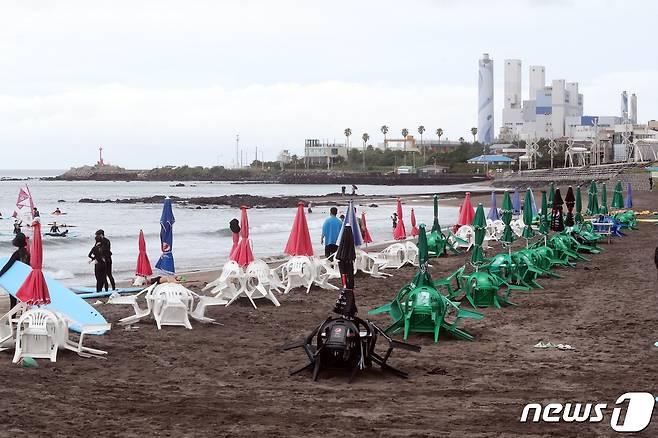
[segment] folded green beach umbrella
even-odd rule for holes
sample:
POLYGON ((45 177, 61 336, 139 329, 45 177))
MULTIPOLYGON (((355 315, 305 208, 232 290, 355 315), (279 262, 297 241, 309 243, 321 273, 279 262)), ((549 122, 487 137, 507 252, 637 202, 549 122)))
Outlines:
POLYGON ((486 221, 483 204, 479 202, 472 224, 475 232, 474 241, 474 245, 472 250, 471 261, 472 264, 477 265, 481 264, 484 260, 484 254, 482 246, 486 231, 486 221))
POLYGON ((511 223, 513 212, 513 207, 511 198, 509 192, 505 190, 503 197, 503 202, 501 211, 502 213, 502 220, 505 225, 502 235, 499 240, 504 243, 512 243, 515 239, 514 234, 511 227, 511 223))
POLYGON ((529 187, 526 192, 524 200, 523 213, 523 219, 525 226, 522 235, 526 240, 534 236, 534 232, 531 225, 533 220, 532 201, 532 195, 531 190, 529 187))
POLYGON ((576 192, 575 207, 576 213, 574 218, 574 222, 577 224, 581 224, 585 221, 582 215, 582 205, 581 190, 579 186, 576 188, 576 192))
POLYGON ((428 286, 433 287, 433 282, 427 269, 429 257, 426 228, 424 224, 420 224, 419 226, 418 245, 417 243, 419 254, 419 267, 417 272, 412 280, 413 287, 428 286))
POLYGON ((541 205, 539 223, 539 233, 546 235, 550 232, 550 221, 548 215, 548 211, 547 195, 546 191, 542 190, 541 193, 541 205))
POLYGON ((607 191, 605 182, 602 183, 601 192, 601 204, 599 208, 599 213, 607 215, 609 212, 608 213, 607 198, 607 191))
POLYGON ((595 181, 592 181, 588 192, 588 199, 587 214, 591 216, 599 213, 598 195, 596 183, 595 181))
POLYGON ((438 212, 438 195, 435 194, 433 197, 434 216, 433 220, 433 224, 431 230, 431 232, 438 232, 439 234, 443 234, 439 223, 438 212))
POLYGON ((618 180, 615 186, 614 191, 613 198, 611 204, 611 208, 614 209, 624 209, 623 190, 622 184, 620 180, 618 180))
POLYGON ((548 205, 553 205, 553 202, 555 193, 555 189, 554 182, 550 182, 549 186, 548 199, 548 205))

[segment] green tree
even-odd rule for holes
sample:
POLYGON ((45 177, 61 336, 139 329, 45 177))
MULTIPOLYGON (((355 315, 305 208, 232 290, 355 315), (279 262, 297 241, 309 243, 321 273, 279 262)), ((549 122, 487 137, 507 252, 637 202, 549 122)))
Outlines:
POLYGON ((387 149, 387 145, 386 140, 389 129, 387 125, 382 125, 380 129, 384 136, 384 149, 387 149))
POLYGON ((404 156, 404 163, 405 167, 407 165, 406 142, 407 137, 409 132, 408 129, 404 128, 403 128, 401 132, 402 135, 404 140, 403 144, 404 156))
POLYGON ((363 170, 365 173, 366 169, 366 144, 369 139, 369 135, 367 133, 363 133, 362 135, 363 145, 363 158, 362 156, 363 164, 363 170))
POLYGON ((349 148, 349 137, 351 136, 352 132, 350 128, 346 128, 344 131, 344 134, 346 138, 346 148, 350 149, 349 148))
POLYGON ((476 127, 472 127, 470 131, 473 137, 473 143, 477 142, 476 141, 476 136, 478 131, 476 127))
POLYGON ((424 145, 423 144, 423 133, 425 132, 425 128, 422 124, 418 127, 418 131, 420 135, 420 141, 421 147, 423 150, 423 164, 427 164, 425 163, 426 159, 426 149, 424 145))

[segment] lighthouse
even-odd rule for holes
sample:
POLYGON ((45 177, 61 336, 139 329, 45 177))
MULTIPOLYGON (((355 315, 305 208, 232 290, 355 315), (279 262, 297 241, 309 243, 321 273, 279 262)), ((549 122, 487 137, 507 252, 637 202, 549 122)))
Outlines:
POLYGON ((103 167, 105 165, 102 154, 103 148, 101 145, 99 148, 99 159, 98 163, 97 163, 99 167, 103 167))

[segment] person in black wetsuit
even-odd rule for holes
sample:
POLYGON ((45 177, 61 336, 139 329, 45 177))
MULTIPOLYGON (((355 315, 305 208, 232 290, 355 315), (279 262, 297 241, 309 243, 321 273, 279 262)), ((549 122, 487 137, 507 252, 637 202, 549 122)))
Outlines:
POLYGON ((111 245, 110 240, 106 238, 104 234, 104 230, 100 229, 96 231, 96 235, 101 237, 103 256, 105 262, 106 276, 109 280, 112 287, 112 291, 116 289, 115 281, 112 274, 112 258, 111 245))
POLYGON ((60 230, 56 222, 53 222, 53 224, 50 229, 50 233, 60 233, 60 230))
POLYGON ((100 293, 104 286, 106 292, 108 289, 106 270, 106 262, 104 255, 102 236, 96 234, 95 239, 95 243, 87 256, 94 262, 94 272, 96 280, 96 291, 100 293))
MULTIPOLYGON (((5 265, 0 271, 0 276, 4 275, 13 265, 17 261, 19 261, 29 265, 30 263, 30 254, 28 250, 26 245, 27 241, 26 237, 22 232, 17 233, 12 242, 12 243, 17 249, 12 255, 8 261, 5 265)), ((16 298, 10 295, 10 308, 15 307, 18 302, 16 298)))

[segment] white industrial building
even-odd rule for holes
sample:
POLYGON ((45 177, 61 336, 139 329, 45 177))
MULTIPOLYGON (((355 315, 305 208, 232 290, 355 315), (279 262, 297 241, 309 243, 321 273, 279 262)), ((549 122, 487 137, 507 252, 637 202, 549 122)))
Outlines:
POLYGON ((480 143, 487 144, 493 143, 494 137, 494 104, 493 61, 486 52, 479 61, 478 78, 478 127, 477 138, 480 143))

